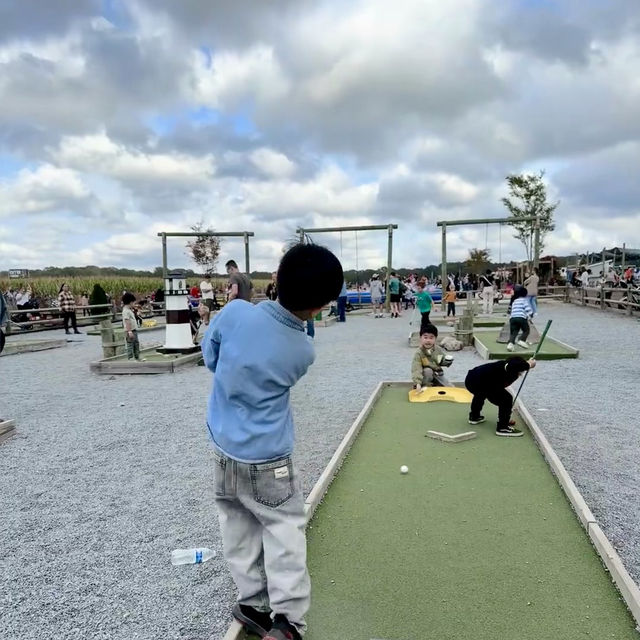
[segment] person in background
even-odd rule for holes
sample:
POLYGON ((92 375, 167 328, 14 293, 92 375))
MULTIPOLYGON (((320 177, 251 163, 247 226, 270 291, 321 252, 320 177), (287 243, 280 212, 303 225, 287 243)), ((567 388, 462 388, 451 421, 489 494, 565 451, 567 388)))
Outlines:
POLYGON ((420 334, 422 335, 424 327, 430 324, 430 312, 432 308, 433 301, 429 293, 425 288, 425 284, 422 280, 417 283, 416 302, 417 308, 421 315, 421 325, 420 334))
POLYGON ((0 290, 0 354, 3 351, 5 343, 5 332, 10 321, 8 307, 4 295, 0 290))
POLYGON ((86 308, 89 304, 88 292, 82 292, 79 302, 80 306, 83 307, 82 312, 82 316, 86 316, 90 315, 90 310, 86 308))
POLYGON ((271 275, 271 280, 266 288, 265 294, 268 299, 273 301, 277 300, 278 295, 277 290, 277 273, 273 272, 271 275))
POLYGON ((528 292, 528 301, 531 308, 533 312, 534 317, 537 313, 537 302, 538 288, 539 278, 537 269, 534 267, 530 275, 525 279, 524 284, 528 292))
POLYGON ((127 356, 128 361, 134 359, 140 361, 140 346, 138 336, 138 326, 136 316, 133 307, 136 299, 134 294, 129 292, 125 292, 122 297, 122 322, 125 333, 125 337, 127 356))
POLYGON ((240 272, 236 262, 233 260, 229 260, 225 265, 226 270, 229 275, 229 284, 228 301, 231 301, 235 299, 241 299, 250 302, 252 297, 253 284, 247 275, 240 272))
POLYGON ((345 322, 346 320, 347 293, 346 281, 343 281, 342 287, 337 298, 337 313, 338 315, 337 322, 345 322))
POLYGON ((383 318, 383 308, 382 299, 384 292, 384 287, 382 282, 380 281, 378 273, 374 273, 370 282, 370 289, 371 297, 374 313, 374 318, 383 318))
POLYGON ((533 311, 528 301, 528 290, 524 287, 520 287, 515 290, 510 302, 510 337, 507 346, 507 351, 514 351, 514 342, 526 349, 530 346, 527 340, 530 332, 529 321, 533 316, 533 311), (522 332, 521 339, 516 341, 519 332, 522 332))
POLYGON ((198 286, 194 284, 190 289, 189 293, 192 298, 199 299, 201 294, 200 295, 200 290, 198 286))
POLYGON ((197 309, 199 320, 193 340, 194 344, 199 345, 202 343, 205 334, 209 326, 211 309, 202 300, 197 309))
POLYGON ((75 334, 81 334, 77 327, 76 306, 75 298, 71 292, 70 293, 69 286, 65 283, 63 283, 60 288, 58 296, 58 305, 63 314, 63 322, 66 335, 70 333, 69 328, 70 322, 75 334))
POLYGON ((590 281, 591 270, 585 269, 584 268, 580 276, 580 280, 583 288, 589 287, 590 281))
POLYGON ((451 314, 454 318, 456 314, 455 303, 457 297, 456 290, 448 284, 444 300, 447 304, 447 316, 448 318, 451 314))
POLYGON ((208 272, 204 277, 200 284, 200 289, 201 297, 202 301, 209 310, 209 311, 213 310, 214 306, 214 290, 213 286, 211 282, 211 276, 208 272))
POLYGON ((400 282, 395 272, 393 270, 390 275, 388 287, 388 291, 390 299, 391 313, 390 317, 395 318, 399 317, 401 297, 400 292, 400 282))
POLYGON ((494 284, 494 278, 490 269, 487 269, 485 274, 480 276, 479 283, 482 292, 483 308, 483 314, 490 314, 493 312, 494 298, 495 293, 494 284))

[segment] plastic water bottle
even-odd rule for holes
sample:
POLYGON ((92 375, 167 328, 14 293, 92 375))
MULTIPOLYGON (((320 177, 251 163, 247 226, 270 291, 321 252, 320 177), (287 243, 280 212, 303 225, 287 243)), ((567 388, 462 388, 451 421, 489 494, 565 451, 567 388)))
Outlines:
POLYGON ((198 564, 206 562, 215 556, 215 551, 208 548, 198 548, 196 549, 177 549, 171 552, 171 562, 173 565, 194 564, 198 564))

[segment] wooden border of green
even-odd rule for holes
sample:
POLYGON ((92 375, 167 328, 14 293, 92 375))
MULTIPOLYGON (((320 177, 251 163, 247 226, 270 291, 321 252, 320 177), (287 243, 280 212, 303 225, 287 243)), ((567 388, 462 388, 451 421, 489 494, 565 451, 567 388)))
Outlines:
MULTIPOLYGON (((565 494, 603 563, 637 624, 640 625, 640 590, 632 579, 619 556, 596 521, 593 514, 546 437, 520 399, 517 400, 516 409, 532 434, 539 449, 565 494)), ((381 381, 375 388, 316 483, 305 502, 305 516, 308 524, 340 468, 351 447, 384 387, 402 387, 411 388, 412 382, 396 381, 381 381)), ((222 640, 242 640, 246 638, 241 624, 234 620, 222 640)))
POLYGON ((7 356, 53 349, 67 346, 67 341, 64 339, 45 339, 43 340, 33 340, 7 341, 1 357, 7 356))
MULTIPOLYGON (((155 374, 166 373, 172 373, 182 367, 193 364, 199 360, 202 356, 201 351, 183 355, 166 361, 133 362, 123 359, 122 355, 112 357, 96 361, 90 363, 90 370, 98 374, 121 375, 155 374)), ((141 357, 146 353, 155 352, 158 345, 146 348, 140 351, 141 357)))
POLYGON ((5 420, 0 420, 0 444, 12 436, 16 434, 15 427, 15 421, 12 419, 5 420))
MULTIPOLYGON (((501 359, 505 359, 509 357, 519 355, 525 357, 532 357, 535 347, 529 350, 522 350, 510 352, 506 354, 501 353, 497 355, 488 348, 477 336, 487 333, 491 331, 480 332, 477 335, 474 331, 474 346, 479 355, 486 360, 501 359)), ((569 345, 554 338, 547 336, 546 341, 552 342, 567 350, 567 354, 548 354, 543 351, 538 353, 537 360, 571 359, 579 357, 579 350, 569 345)))

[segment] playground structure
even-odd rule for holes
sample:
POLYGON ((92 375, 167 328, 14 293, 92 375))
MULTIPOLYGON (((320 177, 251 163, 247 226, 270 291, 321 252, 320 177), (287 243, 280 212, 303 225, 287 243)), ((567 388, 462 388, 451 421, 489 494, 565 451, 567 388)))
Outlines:
MULTIPOLYGON (((446 220, 437 222, 437 226, 442 228, 442 247, 441 270, 441 279, 443 290, 448 279, 447 260, 447 246, 446 239, 447 227, 452 226, 471 225, 486 224, 509 224, 515 220, 512 218, 485 218, 481 219, 446 220)), ((518 218, 518 222, 532 222, 534 230, 534 246, 533 267, 537 269, 539 265, 540 239, 540 223, 539 216, 526 217, 518 218)), ((442 299, 442 309, 445 310, 446 306, 443 294, 442 299)))
MULTIPOLYGON (((356 235, 356 275, 358 272, 358 254, 357 235, 358 231, 374 231, 387 230, 388 234, 387 266, 385 277, 385 290, 388 294, 388 289, 390 274, 392 269, 393 247, 393 230, 398 228, 398 224, 390 224, 386 225, 345 226, 341 227, 311 228, 298 227, 296 231, 299 235, 301 244, 304 244, 305 239, 309 239, 310 234, 315 233, 340 232, 342 238, 342 233, 348 231, 354 231, 356 235)), ((388 311, 390 307, 390 296, 386 294, 385 303, 385 307, 388 311)))

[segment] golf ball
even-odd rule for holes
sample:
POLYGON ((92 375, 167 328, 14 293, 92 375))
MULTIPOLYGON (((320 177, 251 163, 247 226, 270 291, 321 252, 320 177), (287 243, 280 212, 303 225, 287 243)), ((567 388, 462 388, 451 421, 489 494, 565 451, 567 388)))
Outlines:
POLYGON ((400 468, 400 472, 403 474, 407 474, 409 470, 407 466, 406 465, 402 465, 400 468))

